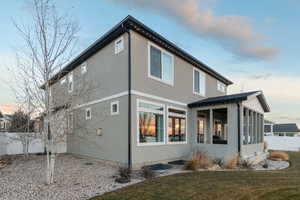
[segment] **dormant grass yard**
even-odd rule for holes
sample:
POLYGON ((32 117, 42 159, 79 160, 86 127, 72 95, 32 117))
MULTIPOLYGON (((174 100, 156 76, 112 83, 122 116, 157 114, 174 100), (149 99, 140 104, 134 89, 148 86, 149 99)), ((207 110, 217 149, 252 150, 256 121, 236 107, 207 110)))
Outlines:
POLYGON ((218 199, 227 200, 300 200, 300 152, 290 152, 291 167, 287 169, 279 171, 249 171, 203 172, 197 172, 180 174, 158 178, 134 185, 106 194, 103 196, 93 198, 92 200, 158 200, 220 200, 218 199))

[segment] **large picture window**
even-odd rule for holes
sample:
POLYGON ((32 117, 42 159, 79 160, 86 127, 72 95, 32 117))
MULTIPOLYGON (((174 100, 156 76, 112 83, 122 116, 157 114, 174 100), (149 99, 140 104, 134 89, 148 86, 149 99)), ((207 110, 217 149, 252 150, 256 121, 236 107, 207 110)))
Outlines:
POLYGON ((143 101, 138 101, 138 123, 139 139, 139 143, 142 144, 154 144, 163 143, 164 141, 164 106, 159 104, 152 103, 143 101))
POLYGON ((149 76, 154 79, 162 81, 168 84, 173 85, 174 77, 174 65, 173 56, 157 47, 153 46, 154 45, 149 45, 149 72, 149 76))
POLYGON ((205 82, 206 83, 205 73, 204 73, 199 70, 195 68, 194 67, 193 74, 193 90, 194 94, 199 94, 197 95, 205 96, 206 91, 205 90, 206 86, 205 82))
POLYGON ((168 110, 168 142, 186 142, 186 134, 187 130, 186 129, 186 112, 187 111, 170 108, 168 110))

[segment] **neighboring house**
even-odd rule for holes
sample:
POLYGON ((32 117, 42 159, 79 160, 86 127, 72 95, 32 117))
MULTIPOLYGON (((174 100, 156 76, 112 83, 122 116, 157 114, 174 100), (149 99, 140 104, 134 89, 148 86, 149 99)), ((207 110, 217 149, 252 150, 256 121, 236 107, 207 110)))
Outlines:
POLYGON ((0 132, 5 132, 9 131, 9 129, 11 125, 11 115, 3 114, 2 118, 1 116, 0 119, 0 132))
MULTIPOLYGON (((59 73, 51 79, 51 95, 52 109, 66 117, 65 130, 69 133, 67 139, 67 152, 131 165, 137 167, 146 164, 188 158, 195 149, 207 152, 208 156, 229 159, 239 155, 245 158, 251 158, 255 156, 264 156, 263 149, 263 135, 264 113, 271 111, 261 91, 257 91, 231 95, 227 95, 227 88, 232 82, 129 15, 116 26, 93 44, 72 61, 59 73)), ((53 117, 62 121, 60 117, 53 117)))
POLYGON ((264 129, 265 135, 282 136, 288 136, 290 137, 299 136, 300 130, 297 125, 296 123, 280 124, 270 123, 270 121, 265 121, 264 129))
POLYGON ((267 136, 273 136, 273 126, 275 123, 269 120, 265 119, 264 122, 264 135, 267 136))

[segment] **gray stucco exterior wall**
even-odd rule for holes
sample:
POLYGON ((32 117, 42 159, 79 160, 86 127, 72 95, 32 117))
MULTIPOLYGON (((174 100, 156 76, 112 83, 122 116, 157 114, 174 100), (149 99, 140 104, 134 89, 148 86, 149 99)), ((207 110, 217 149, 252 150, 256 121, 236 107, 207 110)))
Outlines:
POLYGON ((67 103, 71 103, 71 107, 67 111, 73 114, 73 130, 67 136, 67 152, 79 155, 87 156, 127 164, 128 140, 127 122, 128 116, 128 96, 123 92, 128 91, 128 35, 123 33, 124 45, 124 50, 115 55, 115 46, 113 42, 108 45, 84 62, 87 64, 87 72, 81 75, 81 66, 78 67, 73 70, 74 91, 70 93, 68 91, 68 78, 63 85, 58 81, 52 87, 52 96, 54 105, 59 106, 67 103), (111 115, 111 102, 119 101, 119 115, 111 115), (92 118, 86 121, 85 114, 86 108, 91 108, 92 118), (111 97, 119 93, 124 93, 119 97, 102 101, 103 98, 111 97), (97 135, 97 129, 102 129, 102 136, 97 135), (99 100, 101 102, 92 103, 99 100))
MULTIPOLYGON (((186 103, 190 103, 204 98, 203 96, 197 95, 193 93, 193 66, 180 58, 174 55, 174 85, 172 86, 153 79, 148 77, 148 45, 149 41, 145 38, 137 33, 131 30, 132 40, 132 89, 137 91, 146 93, 186 103)), ((219 96, 227 94, 217 90, 217 81, 218 80, 207 74, 206 75, 206 97, 219 96)))

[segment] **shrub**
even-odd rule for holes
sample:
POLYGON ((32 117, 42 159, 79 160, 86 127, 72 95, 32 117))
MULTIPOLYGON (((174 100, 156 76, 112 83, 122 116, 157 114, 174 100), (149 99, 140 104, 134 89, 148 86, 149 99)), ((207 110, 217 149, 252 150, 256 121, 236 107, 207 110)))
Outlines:
POLYGON ((118 176, 115 180, 116 182, 121 183, 126 183, 130 182, 131 174, 131 169, 127 167, 119 167, 118 172, 118 176))
POLYGON ((211 166, 212 164, 212 162, 204 152, 198 151, 193 156, 192 160, 189 161, 184 164, 183 169, 188 170, 196 170, 202 168, 207 168, 211 166))
POLYGON ((188 161, 183 165, 183 169, 186 170, 197 170, 198 169, 196 160, 192 159, 193 160, 188 161))
POLYGON ((265 140, 263 143, 263 147, 265 151, 266 150, 268 149, 268 144, 265 140))
POLYGON ((231 159, 225 163, 225 168, 230 169, 236 169, 237 167, 238 162, 239 164, 239 158, 240 157, 236 156, 235 157, 231 159))
POLYGON ((146 166, 142 167, 142 172, 141 170, 142 176, 146 179, 150 179, 154 178, 156 174, 155 173, 152 169, 146 166))
POLYGON ((278 159, 285 160, 285 161, 289 160, 289 155, 285 152, 277 151, 273 151, 275 152, 271 152, 269 157, 272 159, 278 159))

